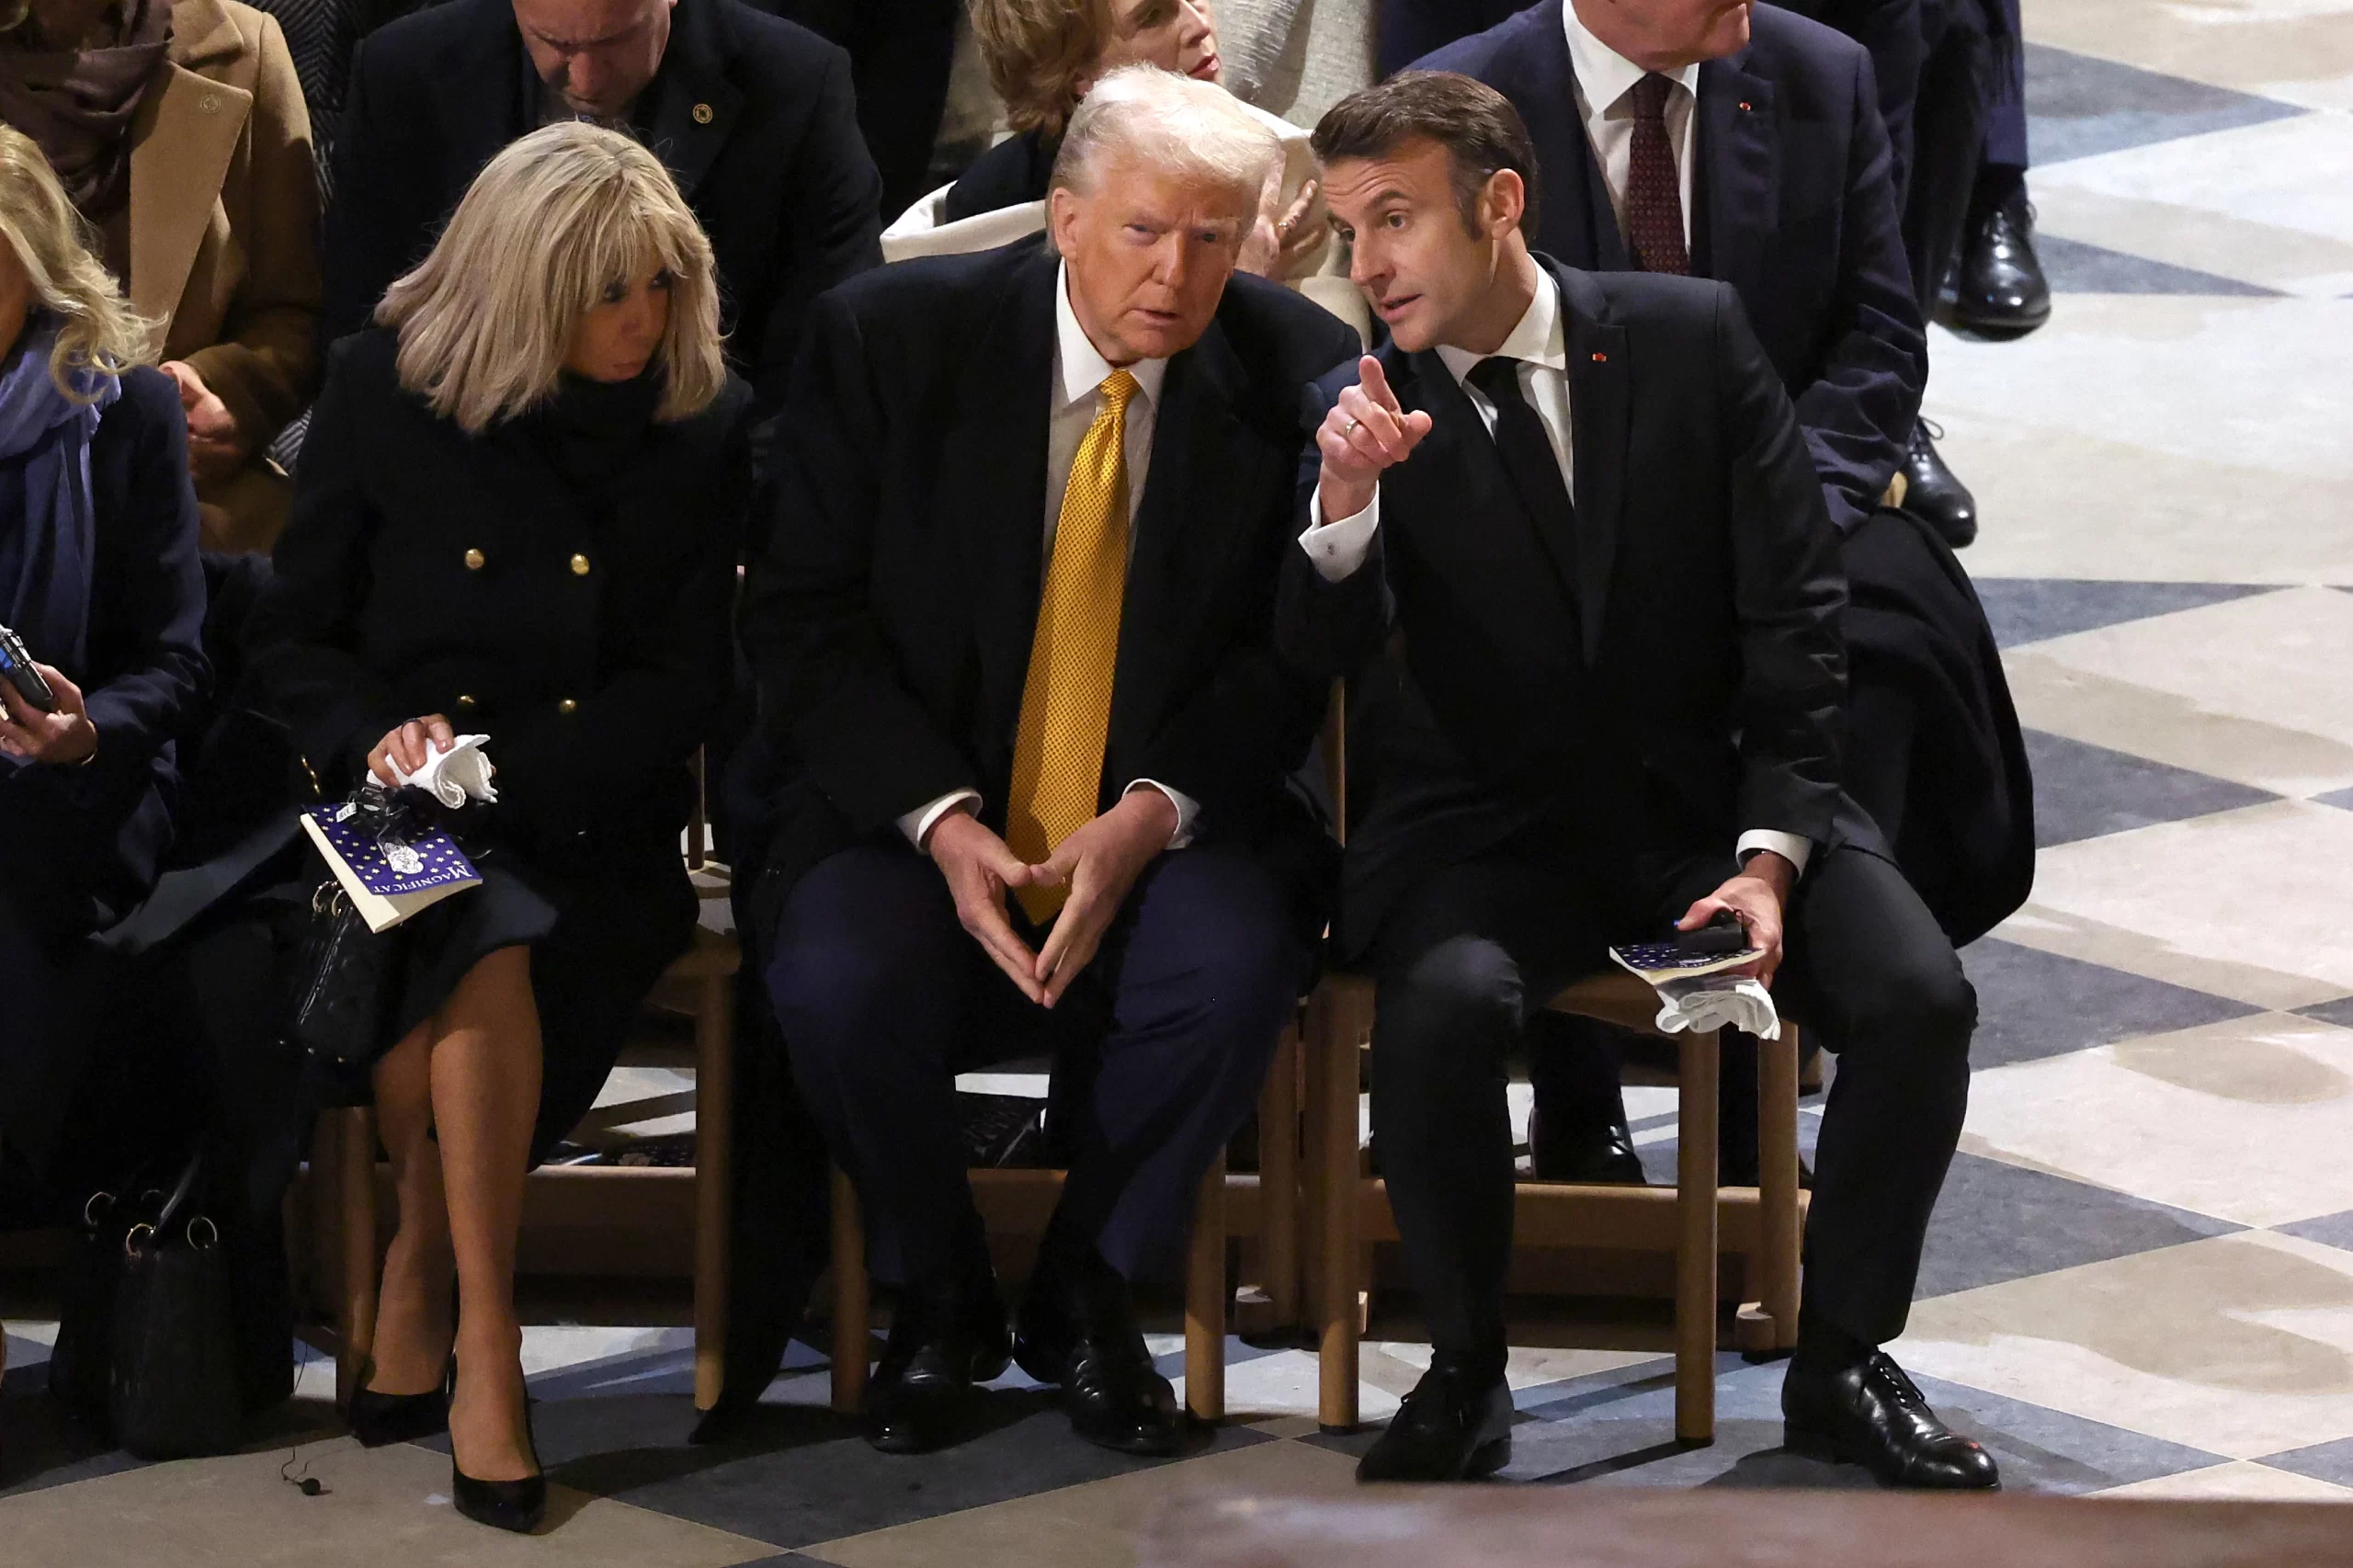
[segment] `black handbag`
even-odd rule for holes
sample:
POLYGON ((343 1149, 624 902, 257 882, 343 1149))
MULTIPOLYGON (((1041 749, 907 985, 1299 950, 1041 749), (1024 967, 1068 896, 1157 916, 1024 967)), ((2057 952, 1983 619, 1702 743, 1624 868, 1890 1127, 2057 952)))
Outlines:
POLYGON ((200 1163, 192 1158, 167 1196, 149 1192, 127 1205, 102 1192, 85 1204, 82 1241, 69 1269, 59 1337, 51 1363, 51 1388, 87 1423, 139 1459, 164 1460, 228 1452, 237 1445, 243 1422, 228 1260, 215 1224, 189 1202, 200 1163))
POLYGON ((313 1057, 342 1065, 366 1065, 381 1048, 394 933, 373 933, 331 874, 313 888, 308 926, 294 965, 289 1032, 293 1040, 313 1057))

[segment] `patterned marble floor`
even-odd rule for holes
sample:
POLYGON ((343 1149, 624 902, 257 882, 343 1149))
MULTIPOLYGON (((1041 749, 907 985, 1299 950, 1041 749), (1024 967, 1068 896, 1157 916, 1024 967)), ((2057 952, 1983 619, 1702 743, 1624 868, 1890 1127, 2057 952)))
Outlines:
MULTIPOLYGON (((2353 0, 2028 0, 2030 88, 2044 252, 2061 296, 2046 330, 2003 346, 1937 335, 1929 409, 1989 522, 1969 558, 2001 636, 2039 772, 2043 860, 2032 904, 1965 956, 1984 1008, 1966 1140, 1938 1214, 1910 1334, 1896 1349, 1943 1410, 1997 1450, 2012 1487, 2046 1493, 2353 1499, 2353 981, 2341 880, 2353 862, 2353 0)), ((0 1522, 12 1564, 300 1563, 835 1564, 841 1568, 1123 1563, 1147 1511, 1194 1489, 1344 1489, 1364 1438, 1317 1436, 1310 1358, 1231 1345, 1233 1422, 1179 1461, 1126 1462, 1078 1444, 1040 1393, 1010 1378, 984 1437, 926 1461, 877 1457, 824 1411, 822 1358, 800 1347, 758 1429, 731 1447, 690 1448, 685 1330, 551 1323, 529 1333, 541 1449, 560 1489, 552 1528, 537 1540, 495 1537, 454 1517, 443 1454, 416 1445, 363 1454, 332 1422, 332 1366, 312 1363, 281 1431, 238 1457, 145 1467, 77 1439, 37 1392, 51 1324, 12 1321, 0 1412, 0 1522), (327 1489, 313 1499, 279 1482, 307 1471, 327 1489)), ((1647 1351, 1527 1348, 1515 1355, 1516 1481, 1601 1485, 1856 1485, 1859 1478, 1779 1451, 1776 1369, 1723 1359, 1719 1443, 1688 1453, 1671 1447, 1668 1363, 1647 1351)), ((1365 1415, 1384 1418, 1428 1355, 1408 1341, 1367 1346, 1365 1415)), ((1672 1117, 1643 1119, 1647 1154, 1671 1147, 1672 1117)))

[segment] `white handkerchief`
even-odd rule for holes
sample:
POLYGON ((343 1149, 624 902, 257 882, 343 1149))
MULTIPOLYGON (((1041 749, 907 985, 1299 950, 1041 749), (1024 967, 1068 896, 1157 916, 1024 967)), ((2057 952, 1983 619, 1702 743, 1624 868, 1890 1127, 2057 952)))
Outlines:
POLYGON ((392 765, 397 784, 424 790, 434 795, 443 806, 455 809, 470 801, 494 801, 498 797, 492 782, 495 770, 483 750, 489 738, 484 734, 459 735, 449 749, 433 752, 428 742, 428 760, 415 775, 404 773, 396 764, 392 765))
POLYGON ((1781 1030, 1777 1010, 1768 991, 1754 979, 1715 974, 1654 984, 1663 1005, 1655 1024, 1662 1032, 1707 1032, 1729 1027, 1763 1040, 1777 1040, 1781 1030))

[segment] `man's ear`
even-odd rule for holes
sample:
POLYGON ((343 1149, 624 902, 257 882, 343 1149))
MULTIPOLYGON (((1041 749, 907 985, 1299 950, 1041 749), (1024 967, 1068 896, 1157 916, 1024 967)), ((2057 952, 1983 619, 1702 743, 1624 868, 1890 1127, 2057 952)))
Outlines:
POLYGON ((1082 199, 1072 188, 1058 186, 1051 190, 1047 199, 1046 225, 1050 243, 1057 255, 1069 256, 1071 249, 1070 240, 1079 217, 1082 199))
POLYGON ((1489 176, 1481 198, 1481 214, 1483 224, 1490 238, 1499 239, 1521 224, 1526 210, 1526 187, 1521 176, 1515 170, 1505 168, 1496 171, 1489 176))

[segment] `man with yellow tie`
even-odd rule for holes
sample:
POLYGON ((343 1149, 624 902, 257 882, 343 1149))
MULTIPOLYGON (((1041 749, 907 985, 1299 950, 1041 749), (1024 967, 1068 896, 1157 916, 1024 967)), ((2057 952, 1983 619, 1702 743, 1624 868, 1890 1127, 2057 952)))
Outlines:
POLYGON ((1306 424, 1304 385, 1356 352, 1355 333, 1298 295, 1232 271, 1279 145, 1220 89, 1138 67, 1107 75, 1074 117, 1055 172, 1046 242, 906 263, 860 277, 818 301, 779 437, 775 532, 753 572, 742 621, 762 690, 760 735, 740 778, 756 781, 765 849, 751 902, 767 984, 802 1090, 866 1206, 874 1273, 899 1291, 891 1338, 869 1393, 868 1437, 888 1452, 937 1449, 970 1427, 973 1390, 1013 1359, 1062 1390, 1079 1434, 1126 1453, 1172 1452, 1181 1433, 1169 1384, 1153 1370, 1129 1301, 1131 1280, 1172 1273, 1199 1177, 1249 1113, 1321 926, 1331 851, 1284 781, 1313 737, 1322 693, 1274 654, 1271 619, 1306 424), (1012 1336, 966 1180, 952 1074, 993 1059, 1050 1053, 1058 1077, 1048 1137, 1071 1172, 1012 1336))

